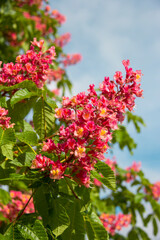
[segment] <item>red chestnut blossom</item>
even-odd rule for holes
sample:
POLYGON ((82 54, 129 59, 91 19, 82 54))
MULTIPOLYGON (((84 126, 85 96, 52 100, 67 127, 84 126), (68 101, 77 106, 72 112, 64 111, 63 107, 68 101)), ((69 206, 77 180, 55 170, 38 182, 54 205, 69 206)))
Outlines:
POLYGON ((59 162, 61 161, 55 161, 57 162, 52 162, 51 167, 52 167, 50 171, 50 178, 53 179, 59 179, 63 178, 64 173, 66 168, 65 166, 61 166, 63 165, 59 162))
POLYGON ((0 127, 4 129, 9 128, 13 128, 14 124, 13 122, 11 125, 10 120, 12 118, 5 116, 8 114, 8 110, 3 109, 5 108, 0 107, 0 127))
MULTIPOLYGON (((51 179, 58 179, 63 178, 63 175, 65 171, 66 167, 65 164, 63 167, 59 160, 55 162, 45 156, 43 156, 40 154, 35 156, 37 157, 32 161, 32 165, 31 168, 40 169, 40 171, 44 171, 48 172, 49 175, 51 179)), ((44 148, 43 151, 47 149, 48 150, 50 149, 42 147, 44 148)))
POLYGON ((154 183, 151 187, 151 189, 154 199, 158 201, 160 198, 160 182, 158 182, 154 183))
POLYGON ((60 89, 56 88, 57 89, 53 89, 52 92, 53 93, 55 94, 53 95, 59 96, 60 94, 60 89))
POLYGON ((53 33, 53 29, 50 27, 51 28, 47 28, 47 23, 46 19, 41 18, 40 16, 34 16, 29 14, 31 13, 27 12, 24 12, 23 14, 26 19, 30 19, 34 21, 35 23, 35 28, 40 31, 43 36, 44 36, 50 33, 53 33))
MULTIPOLYGON (((30 197, 30 194, 23 194, 22 192, 18 191, 12 191, 14 190, 10 191, 10 195, 12 199, 12 202, 11 202, 6 205, 0 204, 0 211, 6 219, 7 218, 11 222, 16 218, 20 210, 22 210, 28 201, 30 197)), ((33 213, 35 212, 34 208, 33 199, 31 199, 24 211, 24 213, 33 213)))
POLYGON ((55 50, 54 46, 53 46, 47 50, 48 51, 43 52, 43 46, 44 42, 43 40, 37 41, 35 37, 32 43, 31 41, 31 45, 30 50, 28 50, 25 54, 17 56, 16 60, 16 64, 10 63, 4 64, 0 74, 0 84, 3 85, 11 86, 15 84, 19 83, 25 80, 29 80, 35 82, 35 83, 40 89, 44 85, 47 79, 49 69, 50 65, 55 58, 55 50))
POLYGON ((129 182, 135 179, 136 175, 136 173, 140 171, 141 166, 141 162, 135 163, 137 162, 133 162, 133 164, 129 167, 128 167, 125 169, 129 172, 126 173, 126 181, 129 182))
POLYGON ((116 230, 120 231, 123 227, 128 227, 129 223, 130 225, 131 219, 131 214, 126 215, 121 213, 120 213, 117 215, 115 215, 111 214, 113 215, 103 213, 102 215, 101 213, 100 219, 107 231, 113 236, 115 234, 116 230))
POLYGON ((58 46, 62 48, 63 47, 69 42, 71 38, 71 34, 70 33, 66 33, 58 37, 54 40, 54 43, 58 46))
POLYGON ((49 69, 48 72, 48 76, 47 74, 48 80, 49 83, 54 80, 54 81, 58 81, 62 79, 62 77, 65 72, 64 70, 59 67, 58 69, 49 69))
POLYGON ((51 164, 51 160, 45 156, 43 156, 40 154, 38 155, 36 155, 36 157, 32 162, 32 168, 39 169, 42 171, 46 170, 47 168, 48 170, 51 164))
POLYGON ((59 22, 57 23, 62 24, 66 21, 66 17, 60 13, 59 14, 58 10, 53 10, 52 13, 53 18, 54 18, 59 22))
POLYGON ((42 4, 42 0, 17 0, 16 3, 19 7, 21 7, 25 5, 30 5, 28 6, 36 5, 40 8, 42 4))
POLYGON ((65 59, 61 61, 63 63, 64 67, 68 67, 67 66, 75 64, 82 60, 82 56, 79 54, 70 54, 66 55, 62 55, 62 57, 65 59))
POLYGON ((115 173, 116 172, 116 168, 117 162, 114 160, 109 159, 111 158, 107 158, 107 160, 106 158, 104 162, 109 166, 110 166, 110 167, 114 172, 115 173))
POLYGON ((70 173, 70 177, 76 180, 79 184, 83 184, 88 188, 89 184, 90 171, 94 169, 94 165, 97 161, 97 159, 102 160, 104 159, 104 154, 108 148, 108 142, 110 142, 112 138, 112 133, 114 129, 117 129, 118 123, 124 121, 124 114, 127 108, 132 110, 135 104, 135 95, 139 97, 142 93, 141 89, 137 85, 137 75, 141 72, 133 71, 130 67, 130 71, 126 70, 127 74, 125 79, 119 83, 112 81, 106 76, 100 87, 101 94, 99 97, 94 89, 94 85, 90 85, 87 95, 84 91, 71 98, 63 97, 62 108, 55 109, 55 115, 59 120, 65 122, 66 126, 67 127, 61 126, 57 135, 59 135, 59 143, 55 145, 54 140, 48 140, 45 142, 42 150, 50 152, 56 155, 60 162, 61 160, 61 153, 63 152, 66 157, 61 165, 68 167, 70 173))

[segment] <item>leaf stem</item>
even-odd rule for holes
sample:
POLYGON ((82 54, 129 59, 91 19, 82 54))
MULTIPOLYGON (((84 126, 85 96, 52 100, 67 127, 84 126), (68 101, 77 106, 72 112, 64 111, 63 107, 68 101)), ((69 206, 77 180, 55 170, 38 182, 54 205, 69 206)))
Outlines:
POLYGON ((71 191, 75 197, 76 199, 81 200, 79 198, 74 191, 70 183, 66 177, 65 180, 71 191))
POLYGON ((37 155, 37 154, 33 148, 32 148, 30 144, 27 144, 36 155, 37 155))

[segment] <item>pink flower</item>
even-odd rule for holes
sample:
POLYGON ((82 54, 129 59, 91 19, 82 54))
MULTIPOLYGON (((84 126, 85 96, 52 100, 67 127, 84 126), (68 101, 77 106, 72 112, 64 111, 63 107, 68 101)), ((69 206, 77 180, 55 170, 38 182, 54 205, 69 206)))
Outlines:
POLYGON ((53 46, 45 52, 43 52, 43 48, 44 40, 37 41, 35 37, 33 42, 32 40, 30 49, 25 54, 17 56, 15 64, 11 63, 4 64, 2 70, 1 68, 0 77, 0 84, 3 85, 11 86, 25 80, 29 80, 35 82, 35 83, 40 89, 44 85, 48 77, 48 73, 50 68, 50 64, 52 64, 54 59, 55 59, 55 47, 53 46))
POLYGON ((53 10, 52 12, 52 16, 57 20, 59 24, 63 24, 66 20, 66 17, 60 13, 59 14, 58 10, 53 10))
POLYGON ((5 108, 0 107, 0 127, 4 129, 5 130, 7 128, 14 128, 12 127, 16 124, 12 123, 11 125, 10 120, 12 118, 5 116, 8 114, 8 110, 3 109, 5 108))
MULTIPOLYGON (((12 197, 12 202, 11 202, 6 205, 0 204, 0 210, 3 216, 9 220, 11 222, 16 218, 20 210, 22 210, 28 201, 30 197, 30 194, 25 194, 19 191, 15 191, 11 190, 10 193, 11 199, 12 197)), ((24 213, 33 213, 35 212, 34 208, 33 199, 31 199, 24 211, 24 213)))
POLYGON ((68 67, 67 66, 75 64, 82 60, 82 56, 79 54, 70 54, 69 56, 69 54, 65 56, 62 56, 66 59, 62 60, 62 62, 64 66, 64 67, 68 67))
POLYGON ((160 182, 158 182, 154 183, 151 187, 151 189, 154 199, 158 201, 160 198, 160 182))
POLYGON ((65 172, 66 167, 62 165, 59 161, 55 161, 57 162, 52 162, 52 167, 50 171, 50 177, 51 179, 55 179, 59 180, 59 179, 63 178, 64 170, 65 172))
POLYGON ((123 227, 128 227, 129 223, 130 225, 131 219, 131 214, 126 215, 121 213, 120 213, 117 215, 109 214, 103 213, 102 215, 101 213, 100 219, 107 231, 113 236, 115 234, 116 230, 120 231, 123 227))
POLYGON ((135 179, 135 178, 137 174, 136 173, 140 171, 141 166, 141 162, 135 163, 137 162, 133 162, 133 164, 129 167, 128 167, 125 169, 129 172, 126 173, 126 181, 129 182, 135 179))
POLYGON ((70 41, 71 37, 70 33, 66 33, 58 37, 54 40, 54 43, 58 46, 62 48, 63 47, 70 41))
POLYGON ((37 157, 32 161, 32 165, 31 168, 40 169, 42 171, 43 171, 49 168, 50 164, 51 164, 51 160, 45 156, 43 156, 40 154, 35 156, 37 157))

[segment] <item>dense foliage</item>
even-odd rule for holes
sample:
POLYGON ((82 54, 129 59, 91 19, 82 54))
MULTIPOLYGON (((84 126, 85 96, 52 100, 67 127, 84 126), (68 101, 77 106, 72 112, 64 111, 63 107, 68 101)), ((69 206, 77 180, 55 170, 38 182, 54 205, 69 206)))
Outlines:
POLYGON ((142 92, 140 83, 142 74, 140 70, 134 71, 130 66, 129 60, 124 60, 125 76, 119 71, 115 73, 112 80, 107 76, 96 90, 94 85, 90 85, 87 93, 80 93, 70 98, 65 96, 66 87, 71 90, 72 85, 67 76, 66 69, 69 65, 75 64, 81 60, 81 54, 66 54, 63 50, 64 45, 70 41, 70 33, 59 36, 58 29, 67 19, 56 10, 51 10, 46 1, 38 0, 20 0, 16 1, 9 0, 0 2, 0 10, 1 14, 0 25, 3 31, 0 32, 0 58, 1 62, 0 79, 0 183, 2 187, 0 191, 0 238, 5 240, 14 239, 33 239, 39 240, 56 239, 63 240, 68 239, 84 240, 87 236, 88 240, 125 239, 150 239, 145 231, 137 223, 137 217, 140 216, 145 227, 152 221, 154 235, 158 233, 158 223, 160 219, 160 182, 152 184, 144 175, 140 168, 140 163, 135 162, 129 167, 125 169, 120 168, 115 159, 106 159, 105 153, 117 142, 120 148, 128 147, 130 153, 137 146, 122 124, 125 118, 134 124, 137 132, 140 132, 140 124, 144 125, 142 118, 132 114, 136 97, 142 97, 142 92), (119 230, 129 226, 128 233, 123 235, 119 230), (55 89, 50 90, 54 83, 55 89), (150 207, 150 212, 146 211, 150 207))

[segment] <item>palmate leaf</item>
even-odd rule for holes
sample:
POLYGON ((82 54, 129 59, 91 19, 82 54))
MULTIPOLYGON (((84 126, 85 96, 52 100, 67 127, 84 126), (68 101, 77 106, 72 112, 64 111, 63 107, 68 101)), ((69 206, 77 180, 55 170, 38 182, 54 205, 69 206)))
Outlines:
POLYGON ((41 139, 47 136, 47 135, 53 127, 55 119, 53 109, 45 102, 43 98, 40 98, 36 103, 34 107, 33 121, 35 129, 37 133, 41 139))
POLYGON ((87 235, 89 240, 109 240, 109 238, 108 234, 100 220, 98 216, 93 212, 91 213, 86 215, 85 218, 86 227, 87 235))
POLYGON ((101 161, 99 161, 95 164, 94 168, 97 170, 91 172, 92 176, 101 182, 106 186, 111 189, 114 190, 116 189, 116 181, 115 176, 113 171, 108 165, 101 161), (103 176, 102 178, 99 174, 100 172, 103 176))

